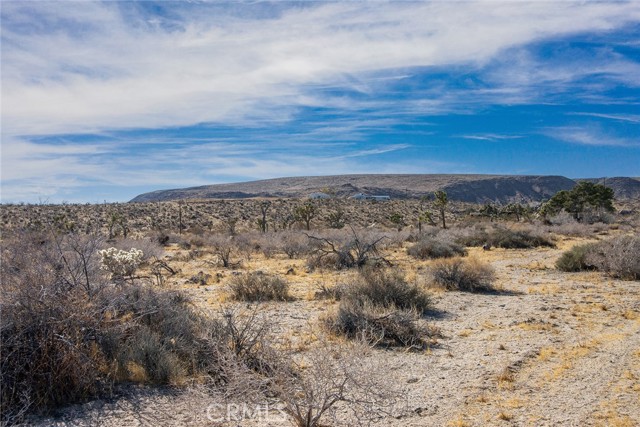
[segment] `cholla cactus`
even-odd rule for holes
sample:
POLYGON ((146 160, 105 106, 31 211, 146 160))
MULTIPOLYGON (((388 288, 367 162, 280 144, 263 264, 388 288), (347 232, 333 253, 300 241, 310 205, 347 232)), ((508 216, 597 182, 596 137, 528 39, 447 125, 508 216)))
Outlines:
POLYGON ((120 278, 129 277, 133 275, 135 271, 142 261, 143 253, 141 250, 133 248, 128 251, 121 250, 113 247, 107 249, 98 251, 98 253, 101 257, 101 268, 106 271, 110 272, 113 278, 120 278))

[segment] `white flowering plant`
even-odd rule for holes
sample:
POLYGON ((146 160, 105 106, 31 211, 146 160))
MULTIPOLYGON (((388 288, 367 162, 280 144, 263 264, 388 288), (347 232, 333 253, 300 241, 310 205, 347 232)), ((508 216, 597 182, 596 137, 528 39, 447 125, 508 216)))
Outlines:
POLYGON ((134 273, 141 263, 143 258, 143 252, 138 249, 132 248, 128 251, 122 250, 112 247, 110 248, 98 251, 98 253, 101 257, 101 268, 106 271, 110 272, 113 278, 121 278, 133 276, 134 273))

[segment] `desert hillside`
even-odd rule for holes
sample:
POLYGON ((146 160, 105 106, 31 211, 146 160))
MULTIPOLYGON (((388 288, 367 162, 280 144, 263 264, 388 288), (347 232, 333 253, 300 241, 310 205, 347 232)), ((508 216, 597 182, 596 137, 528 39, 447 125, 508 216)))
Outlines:
MULTIPOLYGON (((416 198, 431 194, 438 189, 446 191, 450 200, 476 203, 495 202, 501 203, 543 201, 559 191, 572 188, 576 181, 560 176, 512 176, 490 175, 432 175, 418 174, 372 175, 347 175, 281 178, 238 183, 220 184, 180 189, 160 190, 139 195, 130 201, 136 202, 163 201, 185 199, 230 199, 264 197, 280 197, 295 198, 306 197, 313 192, 328 192, 339 197, 348 197, 358 193, 388 195, 395 199, 416 198)), ((640 181, 633 178, 611 178, 606 181, 615 191, 618 198, 640 198, 640 181)))

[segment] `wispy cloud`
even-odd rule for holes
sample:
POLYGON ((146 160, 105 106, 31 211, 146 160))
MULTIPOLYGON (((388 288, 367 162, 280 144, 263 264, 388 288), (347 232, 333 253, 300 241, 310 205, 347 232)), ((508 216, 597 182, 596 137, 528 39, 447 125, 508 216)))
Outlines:
POLYGON ((634 114, 605 114, 601 113, 579 112, 571 112, 570 115, 586 116, 593 117, 609 119, 619 121, 634 123, 640 123, 640 115, 634 114))
POLYGON ((640 140, 620 137, 603 131, 599 126, 593 125, 586 125, 584 126, 565 126, 545 129, 542 133, 554 139, 570 143, 591 146, 608 146, 631 147, 640 147, 640 140))
POLYGON ((511 135, 489 134, 468 134, 466 135, 459 135, 458 137, 466 139, 478 140, 489 141, 496 141, 503 140, 518 139, 524 137, 520 135, 511 135))

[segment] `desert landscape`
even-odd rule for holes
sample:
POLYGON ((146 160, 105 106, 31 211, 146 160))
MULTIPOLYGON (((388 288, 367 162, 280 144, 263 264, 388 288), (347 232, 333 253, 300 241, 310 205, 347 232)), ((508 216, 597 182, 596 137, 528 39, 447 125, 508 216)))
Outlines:
POLYGON ((8 424, 137 426, 142 425, 297 426, 348 425, 415 426, 556 425, 631 426, 640 423, 640 277, 637 205, 633 199, 617 201, 617 214, 587 206, 578 221, 562 209, 545 218, 543 205, 480 205, 446 201, 443 206, 433 197, 393 201, 281 199, 203 200, 96 205, 7 205, 3 207, 3 382, 23 390, 31 375, 45 375, 50 362, 59 370, 56 387, 22 396, 16 388, 3 412, 8 424), (62 322, 49 338, 71 348, 31 353, 17 337, 32 337, 34 326, 62 322), (22 353, 33 370, 27 376, 9 361, 22 353), (82 358, 83 368, 94 372, 76 372, 82 358), (93 378, 84 385, 76 375, 93 378), (62 392, 71 383, 77 390, 62 392))
POLYGON ((640 427, 640 1, 528 0, 402 1, 300 0, 0 0, 0 427, 365 427, 640 427))

